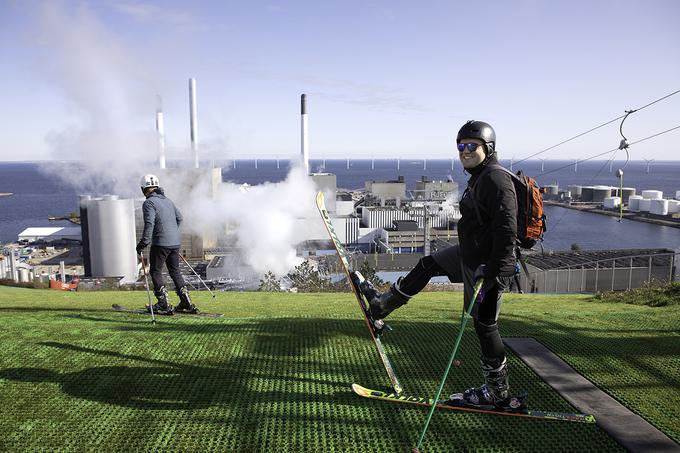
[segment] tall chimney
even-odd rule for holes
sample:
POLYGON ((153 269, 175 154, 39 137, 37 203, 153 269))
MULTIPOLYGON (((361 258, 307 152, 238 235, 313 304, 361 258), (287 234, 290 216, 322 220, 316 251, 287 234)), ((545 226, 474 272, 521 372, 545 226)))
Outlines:
POLYGON ((309 161, 308 138, 308 120, 306 108, 306 94, 302 94, 301 97, 301 158, 303 167, 306 173, 309 173, 309 161))
POLYGON ((162 101, 160 95, 157 95, 156 125, 157 137, 157 145, 159 156, 159 165, 162 170, 166 168, 165 141, 164 128, 164 121, 162 109, 162 101))
POLYGON ((189 81, 190 103, 190 121, 191 143, 192 152, 193 156, 194 168, 199 168, 198 149, 198 140, 197 117, 196 94, 196 80, 190 77, 189 81))

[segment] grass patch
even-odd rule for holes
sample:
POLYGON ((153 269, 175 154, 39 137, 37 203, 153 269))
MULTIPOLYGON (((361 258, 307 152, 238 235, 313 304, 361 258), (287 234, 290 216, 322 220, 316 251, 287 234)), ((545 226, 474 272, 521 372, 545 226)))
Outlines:
MULTIPOLYGON (((406 451, 415 444, 427 413, 425 409, 366 400, 351 393, 351 382, 385 390, 389 384, 351 294, 219 293, 214 301, 205 293, 193 293, 196 304, 205 311, 226 313, 223 318, 160 317, 155 327, 147 316, 113 312, 111 303, 137 308, 146 302, 145 292, 100 292, 78 293, 0 287, 0 315, 3 319, 0 340, 0 405, 0 450, 129 451, 156 450, 207 451, 364 451, 379 452, 406 451)), ((504 336, 531 336, 538 339, 596 384, 676 440, 680 440, 680 340, 680 306, 663 309, 596 302, 585 296, 509 295, 504 305, 500 325, 504 336)), ((621 447, 596 426, 475 414, 437 412, 423 444, 427 451, 621 451, 621 447)), ((455 339, 462 303, 461 293, 422 293, 390 318, 394 331, 383 340, 406 392, 424 395, 434 394, 455 339)), ((513 389, 528 391, 531 408, 565 412, 574 410, 515 356, 509 356, 513 389)), ((461 367, 452 370, 444 392, 460 390, 480 382, 477 338, 469 326, 461 343, 461 367)))
POLYGON ((644 305, 652 307, 661 307, 673 305, 680 305, 680 283, 676 282, 668 284, 664 284, 656 282, 652 282, 642 287, 634 289, 623 291, 599 293, 595 298, 599 300, 610 303, 623 303, 635 305, 644 305))

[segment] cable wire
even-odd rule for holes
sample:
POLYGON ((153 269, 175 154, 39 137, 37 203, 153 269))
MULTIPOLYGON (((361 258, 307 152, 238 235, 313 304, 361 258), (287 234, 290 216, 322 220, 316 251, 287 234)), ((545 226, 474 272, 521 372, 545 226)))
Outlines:
MULTIPOLYGON (((581 160, 577 160, 573 163, 568 164, 539 174, 538 176, 543 176, 563 169, 579 163, 588 161, 615 151, 619 150, 618 146, 617 148, 612 149, 581 160)), ((664 134, 675 130, 680 129, 680 125, 674 127, 658 133, 648 136, 636 141, 629 143, 632 145, 643 142, 650 139, 664 134)))
MULTIPOLYGON (((610 159, 606 161, 597 173, 590 178, 589 185, 598 176, 600 175, 606 166, 615 156, 615 152, 619 150, 618 147, 611 150, 601 153, 595 155, 585 159, 579 160, 561 167, 540 174, 537 176, 541 176, 561 170, 575 164, 591 160, 609 153, 614 153, 610 159)), ((680 128, 680 125, 666 130, 643 138, 629 144, 630 145, 636 144, 664 134, 680 128)), ((568 209, 564 211, 556 221, 552 223, 551 230, 557 227, 568 213, 568 209)), ((623 193, 621 193, 621 202, 623 205, 623 193)), ((621 192, 622 190, 622 180, 621 182, 621 192)))
MULTIPOLYGON (((621 115, 613 119, 588 130, 582 133, 578 134, 559 143, 535 153, 525 158, 514 163, 516 164, 521 163, 531 158, 539 155, 550 150, 575 139, 583 136, 587 134, 605 126, 625 117, 629 114, 627 111, 625 115, 621 115)), ((644 109, 659 102, 668 98, 676 94, 680 93, 680 89, 670 93, 643 106, 636 109, 633 109, 630 113, 639 111, 644 109)))

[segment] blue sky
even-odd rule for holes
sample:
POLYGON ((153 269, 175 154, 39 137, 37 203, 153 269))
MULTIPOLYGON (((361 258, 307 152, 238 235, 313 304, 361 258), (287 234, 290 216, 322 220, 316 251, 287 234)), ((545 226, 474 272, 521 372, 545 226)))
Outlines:
MULTIPOLYGON (((680 89, 680 2, 672 0, 622 1, 382 1, 290 2, 164 1, 28 1, 0 0, 0 64, 3 90, 0 123, 0 160, 113 159, 156 155, 154 125, 156 95, 162 96, 169 158, 190 160, 188 78, 197 78, 200 154, 205 159, 296 157, 300 148, 299 94, 307 94, 311 158, 368 158, 413 157, 448 158, 455 156, 455 132, 468 119, 486 120, 496 128, 500 158, 521 159, 680 89)), ((680 93, 629 116, 623 131, 632 142, 680 125, 680 93)), ((549 159, 583 159, 618 147, 620 138, 617 122, 541 155, 549 159)), ((630 147, 631 159, 680 160, 680 128, 630 147)))

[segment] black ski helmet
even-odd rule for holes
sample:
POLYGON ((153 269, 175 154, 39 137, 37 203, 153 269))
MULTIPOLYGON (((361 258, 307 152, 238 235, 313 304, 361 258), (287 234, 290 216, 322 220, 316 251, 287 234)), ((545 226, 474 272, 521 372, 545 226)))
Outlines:
POLYGON ((494 129, 487 123, 481 121, 469 120, 461 127, 457 135, 457 143, 464 139, 478 139, 484 142, 487 147, 489 156, 495 152, 495 147, 496 137, 494 129))

